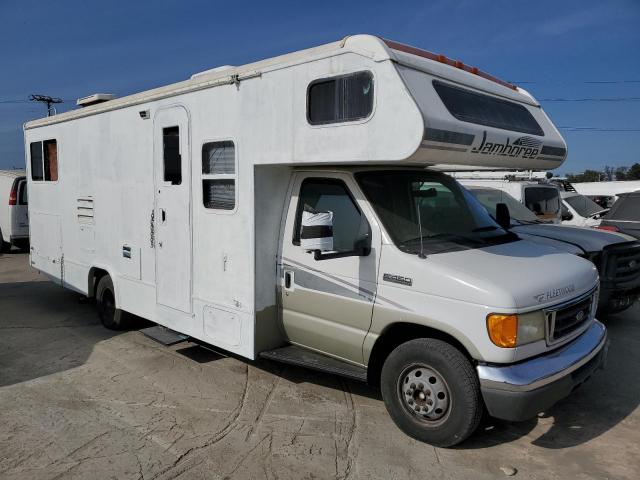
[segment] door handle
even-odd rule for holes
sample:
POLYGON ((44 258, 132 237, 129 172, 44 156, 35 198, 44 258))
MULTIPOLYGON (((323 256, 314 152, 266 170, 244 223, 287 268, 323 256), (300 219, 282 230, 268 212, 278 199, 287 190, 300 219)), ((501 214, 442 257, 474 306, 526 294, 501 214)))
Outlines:
POLYGON ((285 270, 284 275, 284 289, 288 291, 293 291, 294 289, 294 272, 293 272, 289 270, 285 270))
POLYGON ((161 219, 163 223, 166 221, 166 211, 163 209, 161 209, 161 219))

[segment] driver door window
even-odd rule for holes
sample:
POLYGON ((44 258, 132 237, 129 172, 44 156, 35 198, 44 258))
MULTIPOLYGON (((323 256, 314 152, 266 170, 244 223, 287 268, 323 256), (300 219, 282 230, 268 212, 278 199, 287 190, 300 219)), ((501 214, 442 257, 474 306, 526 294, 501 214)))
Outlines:
POLYGON ((300 245, 301 221, 303 211, 325 212, 329 211, 333 212, 333 241, 335 252, 350 252, 358 249, 358 244, 370 237, 370 230, 368 222, 357 206, 349 193, 345 184, 341 180, 327 179, 306 179, 302 184, 296 213, 294 230, 293 245, 300 245))

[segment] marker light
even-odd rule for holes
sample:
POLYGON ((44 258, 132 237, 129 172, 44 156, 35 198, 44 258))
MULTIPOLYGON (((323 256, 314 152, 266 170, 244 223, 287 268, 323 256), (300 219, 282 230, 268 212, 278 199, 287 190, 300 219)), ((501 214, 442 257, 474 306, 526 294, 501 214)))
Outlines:
POLYGON ((596 228, 601 230, 614 232, 618 232, 620 231, 618 227, 614 225, 600 225, 596 227, 596 228))
POLYGON ((504 348, 515 348, 517 343, 518 323, 518 316, 514 314, 509 315, 497 314, 491 314, 487 316, 487 327, 490 339, 496 346, 504 348))

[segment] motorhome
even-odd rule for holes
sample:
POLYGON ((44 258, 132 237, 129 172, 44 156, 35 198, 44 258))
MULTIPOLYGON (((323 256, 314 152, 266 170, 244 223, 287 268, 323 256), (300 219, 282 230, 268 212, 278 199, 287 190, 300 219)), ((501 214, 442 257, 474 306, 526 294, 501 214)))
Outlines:
POLYGON ((545 176, 544 172, 492 171, 480 170, 476 171, 454 171, 448 172, 465 186, 472 186, 494 188, 504 191, 524 205, 535 214, 538 219, 551 223, 559 223, 565 220, 562 216, 562 202, 560 193, 557 187, 544 181, 545 176))
POLYGON ((594 316, 598 298, 598 276, 592 262, 522 239, 499 226, 476 200, 451 177, 428 168, 432 165, 489 165, 501 168, 554 169, 566 159, 566 144, 537 101, 528 92, 459 61, 374 36, 356 35, 328 44, 243 66, 216 68, 172 85, 102 102, 24 124, 30 194, 31 265, 58 283, 95 299, 102 322, 109 328, 122 328, 130 312, 197 340, 250 359, 265 358, 331 372, 379 385, 391 418, 407 434, 435 445, 450 446, 463 441, 475 430, 485 409, 493 416, 513 421, 529 418, 560 400, 597 371, 606 356, 607 332, 594 316))
POLYGON ((8 251, 13 245, 19 248, 23 248, 28 245, 29 233, 29 227, 27 206, 28 202, 27 187, 27 183, 24 170, 0 170, 0 251, 8 251))

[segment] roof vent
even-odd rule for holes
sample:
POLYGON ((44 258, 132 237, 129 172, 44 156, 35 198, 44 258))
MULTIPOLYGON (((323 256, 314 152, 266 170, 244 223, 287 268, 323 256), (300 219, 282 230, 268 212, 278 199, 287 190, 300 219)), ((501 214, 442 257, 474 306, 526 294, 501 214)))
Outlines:
POLYGON ((77 99, 76 104, 81 107, 85 107, 105 102, 112 100, 115 96, 113 94, 97 93, 88 96, 77 99))
POLYGON ((196 78, 210 74, 221 72, 228 70, 230 70, 236 68, 235 66, 229 65, 224 65, 222 66, 216 67, 211 69, 200 72, 194 74, 189 78, 193 79, 196 78))

